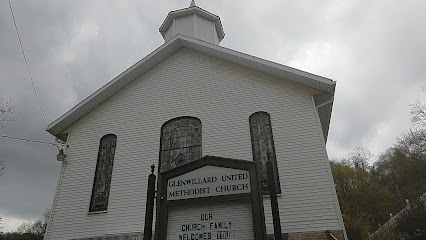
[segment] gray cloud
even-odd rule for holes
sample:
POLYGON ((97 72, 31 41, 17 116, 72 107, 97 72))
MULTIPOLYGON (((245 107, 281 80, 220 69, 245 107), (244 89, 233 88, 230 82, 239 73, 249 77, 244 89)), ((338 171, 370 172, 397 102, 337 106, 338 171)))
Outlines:
MULTIPOLYGON (((426 83, 426 31, 423 25, 426 19, 422 12, 426 5, 424 1, 395 2, 381 1, 270 1, 266 3, 257 1, 216 1, 198 0, 197 5, 221 17, 226 35, 221 45, 233 49, 336 80, 337 86, 328 144, 328 152, 331 157, 341 156, 358 146, 368 147, 375 155, 384 151, 401 132, 409 129, 409 103, 419 98, 425 100, 420 87, 426 83)), ((162 44, 163 40, 157 30, 169 11, 189 6, 190 1, 97 1, 39 1, 26 2, 12 1, 15 15, 34 80, 48 121, 51 122, 103 85, 162 44)), ((34 220, 40 217, 43 211, 51 205, 61 165, 55 159, 57 152, 55 147, 0 138, 0 158, 7 162, 7 171, 0 179, 0 209, 4 216, 4 221, 15 219, 34 220)), ((7 1, 1 1, 0 9, 0 97, 6 98, 10 96, 14 100, 16 121, 0 132, 3 134, 52 142, 52 138, 45 131, 45 126, 28 77, 18 43, 7 1)))

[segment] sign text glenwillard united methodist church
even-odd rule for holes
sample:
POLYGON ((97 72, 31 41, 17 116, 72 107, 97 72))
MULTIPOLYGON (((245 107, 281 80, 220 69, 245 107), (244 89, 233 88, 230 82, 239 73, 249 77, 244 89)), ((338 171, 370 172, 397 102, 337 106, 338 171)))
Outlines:
POLYGON ((173 200, 190 198, 212 196, 232 194, 241 193, 245 193, 250 192, 250 185, 249 176, 248 172, 240 172, 242 173, 230 174, 222 174, 206 176, 207 177, 189 178, 182 179, 180 178, 172 179, 168 181, 168 199, 173 200))

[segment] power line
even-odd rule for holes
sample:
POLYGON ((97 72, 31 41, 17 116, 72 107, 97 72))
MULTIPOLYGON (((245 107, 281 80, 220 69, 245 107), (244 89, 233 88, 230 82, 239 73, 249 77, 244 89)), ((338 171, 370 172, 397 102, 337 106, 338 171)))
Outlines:
POLYGON ((44 144, 52 145, 58 148, 58 150, 60 149, 58 145, 55 143, 47 142, 36 140, 28 139, 24 138, 20 138, 11 136, 4 135, 0 135, 1 137, 6 138, 17 140, 30 142, 44 144))
POLYGON ((17 26, 13 11, 12 6, 10 0, 8 0, 9 5, 15 28, 19 42, 20 46, 24 59, 27 70, 30 78, 33 89, 35 93, 36 98, 40 109, 46 126, 48 125, 43 109, 37 92, 30 70, 25 53, 22 42, 20 36, 17 26))

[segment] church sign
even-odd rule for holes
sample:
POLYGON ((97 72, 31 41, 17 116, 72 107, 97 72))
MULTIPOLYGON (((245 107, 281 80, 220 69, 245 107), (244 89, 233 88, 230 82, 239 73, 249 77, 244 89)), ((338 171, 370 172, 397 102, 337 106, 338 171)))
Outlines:
POLYGON ((266 239, 266 234, 263 210, 262 196, 259 181, 259 176, 256 162, 223 158, 219 157, 206 156, 200 159, 170 170, 160 173, 158 181, 157 213, 155 239, 162 240, 193 240, 216 239, 266 239))
POLYGON ((245 170, 227 168, 208 165, 176 177, 169 179, 167 185, 167 194, 168 200, 172 200, 187 199, 203 197, 226 195, 244 193, 250 193, 250 184, 249 171, 245 170))

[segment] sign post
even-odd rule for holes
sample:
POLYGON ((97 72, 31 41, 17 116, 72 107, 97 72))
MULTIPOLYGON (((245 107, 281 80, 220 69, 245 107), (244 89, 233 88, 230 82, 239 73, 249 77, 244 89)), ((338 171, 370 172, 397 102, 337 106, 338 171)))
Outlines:
POLYGON ((151 167, 151 173, 148 178, 148 187, 147 191, 146 210, 145 216, 144 235, 144 240, 151 240, 152 238, 152 230, 153 212, 154 208, 155 190, 155 186, 156 176, 153 174, 155 166, 153 164, 151 167))
POLYGON ((282 235, 280 219, 279 212, 277 197, 276 188, 272 163, 269 152, 267 152, 267 156, 268 160, 266 164, 267 164, 267 172, 269 191, 271 206, 273 219, 274 231, 274 236, 275 240, 282 240, 282 235))
POLYGON ((200 159, 161 173, 158 180, 157 209, 155 240, 167 240, 171 239, 182 240, 227 239, 266 239, 266 232, 263 209, 263 203, 257 166, 256 162, 231 159, 210 156, 206 156, 200 159))

